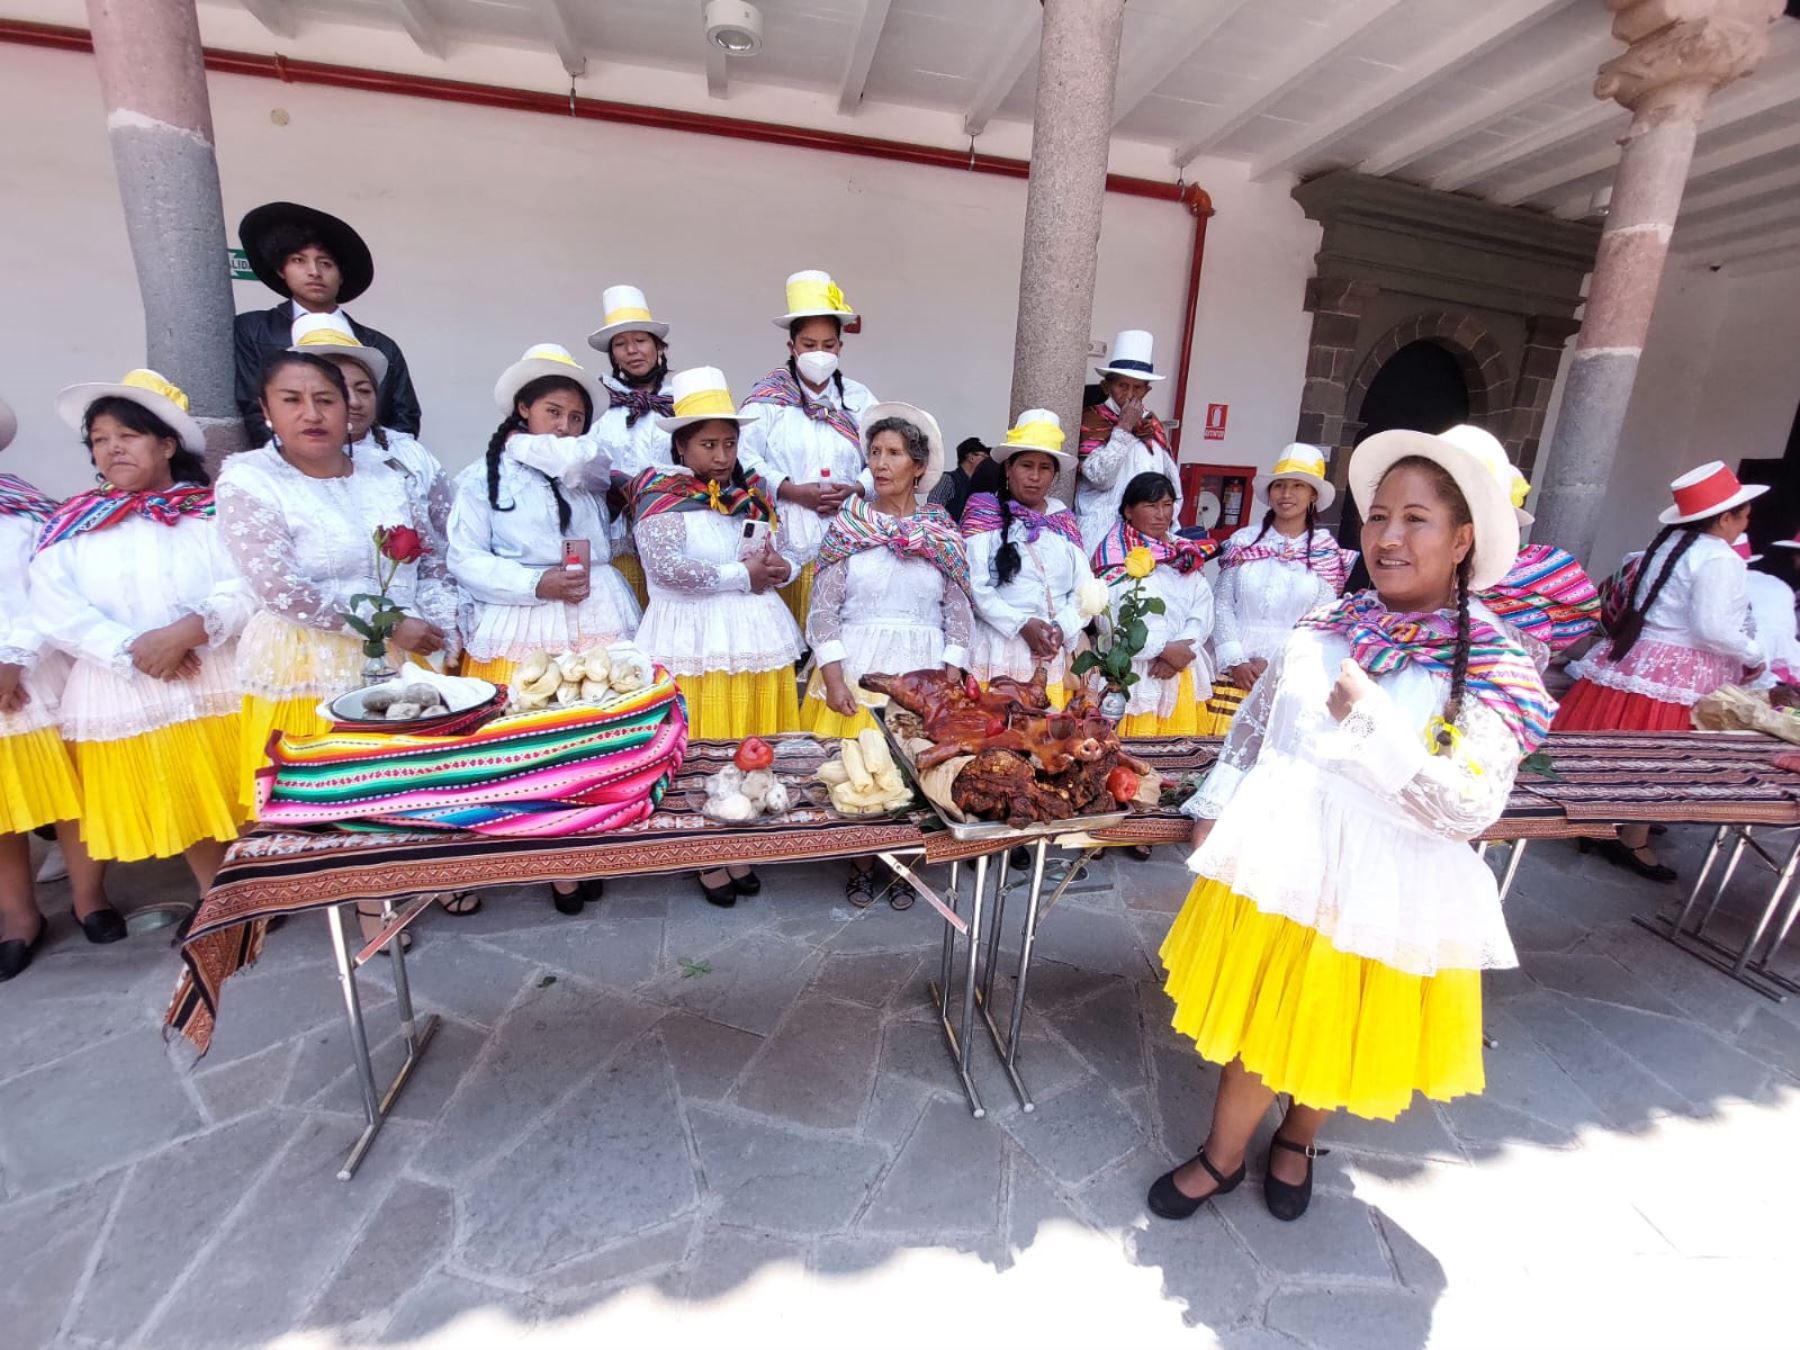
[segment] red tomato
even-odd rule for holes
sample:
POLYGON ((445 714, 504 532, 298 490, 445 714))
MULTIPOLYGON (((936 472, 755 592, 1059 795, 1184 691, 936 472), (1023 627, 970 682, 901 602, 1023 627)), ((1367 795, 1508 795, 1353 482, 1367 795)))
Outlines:
POLYGON ((750 737, 741 742, 734 754, 734 764, 745 773, 769 769, 774 759, 773 750, 767 742, 757 737, 750 737))
POLYGON ((1128 803, 1135 799, 1141 785, 1140 777, 1122 765, 1112 769, 1105 782, 1106 789, 1115 800, 1122 804, 1128 803))

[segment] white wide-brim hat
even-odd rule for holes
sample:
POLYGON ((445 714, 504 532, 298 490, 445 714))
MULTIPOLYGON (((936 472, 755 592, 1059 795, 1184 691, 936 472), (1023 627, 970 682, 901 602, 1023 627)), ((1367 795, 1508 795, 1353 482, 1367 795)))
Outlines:
POLYGON ((1319 511, 1327 510, 1335 501, 1336 489, 1327 476, 1327 463, 1323 453, 1318 447, 1304 443, 1292 443, 1284 449, 1268 475, 1254 480, 1253 492, 1256 500, 1267 506, 1267 488, 1275 482, 1285 480, 1305 483, 1314 489, 1316 496, 1315 508, 1319 511))
POLYGON ((1382 477, 1400 460, 1415 456, 1432 461, 1451 475, 1470 509, 1475 538, 1471 556, 1469 586, 1477 592, 1497 584, 1513 566, 1519 550, 1520 531, 1511 495, 1509 462, 1498 442, 1486 436, 1492 447, 1473 437, 1463 439, 1398 428, 1371 436, 1353 451, 1348 470, 1349 485, 1358 510, 1366 519, 1382 477))
POLYGON ((1770 547, 1793 550, 1800 550, 1800 535, 1792 539, 1778 540, 1772 541, 1770 547))
POLYGON ((388 359, 382 352, 359 341, 351 330, 334 315, 306 313, 295 319, 292 328, 291 352, 328 357, 345 357, 362 363, 369 371, 378 387, 384 382, 389 366, 388 359))
POLYGON ((506 369, 496 383, 493 396, 502 413, 513 413, 519 391, 534 380, 553 375, 570 379, 588 391, 590 398, 594 396, 595 385, 592 376, 576 362, 567 349, 557 344, 547 343, 530 346, 521 358, 506 369))
POLYGON ((1733 550, 1748 565, 1762 560, 1765 555, 1752 552, 1750 539, 1747 533, 1741 533, 1733 542, 1731 546, 1733 550))
POLYGON ((671 328, 668 324, 654 320, 643 291, 635 286, 617 285, 605 289, 602 300, 603 324, 588 336, 588 344, 597 350, 610 353, 610 343, 613 337, 624 332, 645 332, 660 340, 666 337, 671 328))
POLYGON ((1769 491, 1768 485, 1744 485, 1724 462, 1715 459, 1679 477, 1669 485, 1674 503, 1659 514, 1659 523, 1666 525, 1682 524, 1714 517, 1749 502, 1769 491))
POLYGON ((739 410, 735 405, 723 372, 716 367, 696 367, 673 373, 668 387, 674 406, 674 415, 656 417, 657 427, 666 432, 672 432, 693 423, 715 420, 733 421, 741 426, 758 420, 759 413, 752 409, 739 410))
POLYGON ((870 428, 882 419, 895 418, 914 424, 924 435, 929 449, 924 473, 917 484, 917 492, 928 493, 942 478, 945 467, 945 450, 940 427, 933 415, 914 405, 900 401, 887 401, 871 405, 859 416, 859 430, 865 462, 867 458, 870 428))
POLYGON ((1074 457, 1065 447, 1066 440, 1059 415, 1048 409, 1029 409, 1020 413, 1016 423, 1001 442, 989 449, 992 461, 1002 464, 1021 451, 1036 451, 1050 455, 1061 464, 1073 463, 1074 457))
POLYGON ((772 321, 775 325, 785 330, 796 320, 814 317, 835 317, 844 320, 858 317, 829 273, 817 270, 805 270, 790 275, 786 282, 786 300, 788 312, 772 321))
POLYGON ((17 435, 18 423, 15 412, 4 400, 0 400, 0 451, 4 451, 10 445, 17 435))
POLYGON ((204 454, 206 447, 202 429, 189 412, 189 401, 185 392, 157 372, 147 369, 137 369, 127 373, 119 383, 85 383, 68 386, 58 393, 55 405, 58 416, 72 428, 83 432, 86 411, 93 402, 104 397, 118 397, 136 403, 156 415, 175 432, 183 447, 196 454, 204 454))
POLYGON ((1145 330, 1123 330, 1116 335, 1110 351, 1108 364, 1094 368, 1099 375, 1116 375, 1158 383, 1167 377, 1154 371, 1153 360, 1153 335, 1145 330))

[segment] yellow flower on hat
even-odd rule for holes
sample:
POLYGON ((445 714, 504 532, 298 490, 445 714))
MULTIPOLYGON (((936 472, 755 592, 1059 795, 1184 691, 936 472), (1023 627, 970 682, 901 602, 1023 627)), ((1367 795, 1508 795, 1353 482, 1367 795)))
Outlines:
POLYGON ((1147 547, 1139 546, 1128 551, 1124 564, 1127 575, 1135 579, 1142 579, 1151 575, 1155 566, 1154 554, 1147 547))
POLYGON ((168 400, 185 412, 190 411, 190 401, 184 391, 153 370, 139 368, 128 372, 121 381, 122 385, 147 391, 168 400))

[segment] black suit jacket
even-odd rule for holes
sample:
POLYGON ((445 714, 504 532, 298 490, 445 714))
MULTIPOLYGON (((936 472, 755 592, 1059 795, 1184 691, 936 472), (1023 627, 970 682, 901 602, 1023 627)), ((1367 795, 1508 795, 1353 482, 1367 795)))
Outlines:
MULTIPOLYGON (((285 301, 269 309, 238 314, 234 323, 236 400, 253 447, 267 443, 271 435, 259 409, 261 370, 269 354, 292 346, 292 302, 285 301)), ((352 319, 349 326, 359 341, 382 352, 390 364, 381 388, 377 424, 416 436, 420 433, 421 412, 403 354, 393 339, 352 319)))

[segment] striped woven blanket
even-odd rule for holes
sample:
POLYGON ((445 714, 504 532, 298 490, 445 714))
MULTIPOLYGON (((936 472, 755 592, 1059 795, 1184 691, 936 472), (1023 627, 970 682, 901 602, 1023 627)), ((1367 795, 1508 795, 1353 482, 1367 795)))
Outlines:
POLYGON ((467 831, 484 835, 547 838, 611 831, 649 818, 682 762, 687 746, 686 706, 671 676, 659 667, 651 686, 593 705, 580 704, 500 717, 465 735, 399 735, 338 731, 315 737, 279 738, 271 748, 271 765, 258 775, 258 821, 267 827, 334 826, 349 830, 428 829, 467 831))

